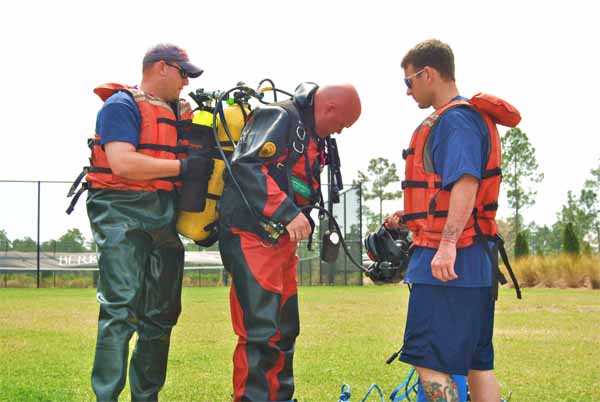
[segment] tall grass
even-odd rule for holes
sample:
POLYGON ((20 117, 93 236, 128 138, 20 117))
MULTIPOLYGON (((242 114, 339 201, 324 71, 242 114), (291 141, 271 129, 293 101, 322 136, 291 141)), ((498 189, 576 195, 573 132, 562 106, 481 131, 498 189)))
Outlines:
POLYGON ((579 288, 600 289, 600 258, 597 256, 575 256, 567 254, 561 254, 552 256, 533 256, 521 257, 513 262, 513 268, 521 286, 526 287, 546 287, 569 288, 579 288))
MULTIPOLYGON (((547 256, 528 256, 512 260, 512 265, 521 287, 577 288, 600 289, 600 259, 598 255, 576 257, 568 254, 547 256)), ((44 287, 73 288, 84 288, 95 287, 95 280, 92 272, 71 273, 63 272, 43 272, 39 286, 44 287)), ((213 271, 203 270, 196 271, 190 270, 185 272, 183 280, 183 287, 224 286, 222 272, 217 270, 213 271)), ((35 288, 37 283, 35 274, 30 272, 19 273, 13 272, 0 274, 0 288, 35 288)), ((299 272, 299 283, 307 283, 308 275, 301 281, 302 276, 299 272)), ((364 283, 370 283, 366 279, 364 283)))

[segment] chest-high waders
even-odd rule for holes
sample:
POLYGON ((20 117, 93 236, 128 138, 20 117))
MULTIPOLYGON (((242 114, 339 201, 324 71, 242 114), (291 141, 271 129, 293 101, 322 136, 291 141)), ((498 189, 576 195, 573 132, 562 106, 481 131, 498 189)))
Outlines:
POLYGON ((92 230, 98 249, 100 274, 97 295, 100 307, 96 348, 92 376, 92 386, 99 401, 116 401, 125 384, 127 370, 129 342, 133 333, 137 332, 137 340, 129 365, 129 377, 132 401, 155 401, 165 381, 171 330, 176 323, 181 310, 181 291, 183 271, 184 249, 175 229, 176 195, 172 192, 143 192, 119 191, 99 189, 89 191, 87 203, 92 230))

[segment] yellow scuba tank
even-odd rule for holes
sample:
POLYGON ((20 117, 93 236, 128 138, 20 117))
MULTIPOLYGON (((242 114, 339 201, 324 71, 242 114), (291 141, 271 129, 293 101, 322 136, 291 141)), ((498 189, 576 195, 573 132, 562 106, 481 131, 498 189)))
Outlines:
MULTIPOLYGON (((208 183, 208 192, 204 210, 197 212, 180 210, 177 225, 177 232, 193 240, 199 245, 207 247, 215 243, 217 239, 216 227, 218 220, 217 203, 223 193, 225 165, 219 152, 215 147, 213 159, 214 165, 213 172, 208 183)), ((228 105, 223 110, 224 116, 231 135, 235 143, 239 140, 241 132, 245 124, 245 118, 251 111, 247 104, 237 104, 228 105)), ((218 115, 217 122, 218 140, 226 156, 230 157, 234 150, 233 145, 226 133, 218 115)), ((209 112, 201 110, 193 114, 192 123, 212 127, 213 115, 209 112)))

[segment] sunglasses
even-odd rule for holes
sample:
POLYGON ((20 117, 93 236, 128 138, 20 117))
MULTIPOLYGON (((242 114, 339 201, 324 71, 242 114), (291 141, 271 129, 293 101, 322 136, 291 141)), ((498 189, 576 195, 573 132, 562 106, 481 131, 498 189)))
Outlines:
POLYGON ((177 65, 172 64, 165 62, 165 64, 178 70, 183 80, 188 78, 188 73, 181 67, 177 65))
POLYGON ((424 68, 419 71, 409 76, 404 78, 404 82, 408 89, 412 89, 412 78, 417 76, 426 70, 424 68))

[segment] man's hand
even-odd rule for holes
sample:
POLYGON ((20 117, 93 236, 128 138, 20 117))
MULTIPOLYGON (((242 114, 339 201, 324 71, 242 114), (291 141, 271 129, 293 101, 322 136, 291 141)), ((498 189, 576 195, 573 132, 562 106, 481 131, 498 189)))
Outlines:
POLYGON ((432 260, 431 267, 433 277, 443 282, 448 282, 446 281, 457 279, 458 277, 455 272, 454 268, 456 257, 456 247, 454 242, 449 242, 442 240, 438 249, 432 260))
POLYGON ((185 159, 180 160, 180 175, 183 179, 200 180, 205 180, 211 175, 213 170, 213 166, 212 159, 204 155, 194 154, 185 159))
POLYGON ((311 232, 311 226, 307 218, 303 213, 299 213, 286 227, 286 229, 289 234, 291 241, 296 242, 302 240, 307 239, 311 232))
POLYGON ((384 220, 384 225, 386 229, 395 230, 403 230, 407 228, 406 224, 402 223, 402 221, 403 211, 401 210, 397 211, 391 215, 386 217, 384 220))

